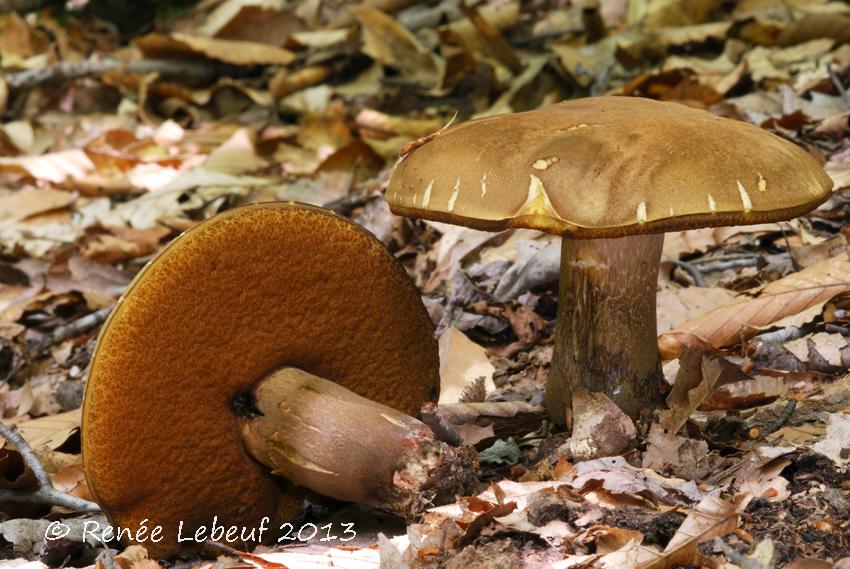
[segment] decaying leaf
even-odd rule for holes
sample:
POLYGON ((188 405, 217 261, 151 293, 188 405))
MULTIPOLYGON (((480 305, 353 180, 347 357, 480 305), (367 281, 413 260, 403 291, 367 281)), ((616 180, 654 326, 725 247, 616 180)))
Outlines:
POLYGON ((737 528, 739 521, 739 512, 745 507, 748 500, 744 497, 738 497, 731 503, 715 497, 705 497, 687 517, 662 553, 653 559, 646 561, 640 565, 640 569, 664 569, 678 565, 694 565, 698 559, 698 553, 697 548, 700 543, 729 533, 737 528))

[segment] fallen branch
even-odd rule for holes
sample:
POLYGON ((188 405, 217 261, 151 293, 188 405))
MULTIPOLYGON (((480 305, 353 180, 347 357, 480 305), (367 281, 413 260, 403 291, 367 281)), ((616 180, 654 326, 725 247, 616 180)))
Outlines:
POLYGON ((23 492, 12 490, 0 489, 0 501, 4 501, 47 504, 58 506, 81 512, 100 512, 101 508, 95 503, 60 491, 55 488, 48 474, 38 459, 34 451, 19 433, 0 420, 0 435, 15 446, 34 475, 40 487, 36 491, 23 492))
POLYGON ((199 61, 144 59, 125 62, 110 58, 77 62, 59 62, 37 70, 30 70, 6 74, 4 78, 10 89, 27 89, 49 82, 73 80, 114 71, 143 74, 158 73, 167 77, 198 80, 213 80, 220 76, 239 76, 245 74, 245 68, 233 65, 209 61, 199 61))

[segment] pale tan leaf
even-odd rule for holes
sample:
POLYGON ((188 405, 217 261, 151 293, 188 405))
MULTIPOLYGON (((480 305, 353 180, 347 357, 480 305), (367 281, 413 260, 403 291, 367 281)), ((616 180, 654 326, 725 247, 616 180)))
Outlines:
POLYGON ((720 287, 701 287, 691 286, 682 288, 666 288, 659 291, 656 297, 656 308, 657 324, 659 333, 664 333, 717 307, 737 296, 734 292, 720 287))
POLYGON ((850 413, 831 413, 828 417, 826 428, 826 435, 824 439, 814 444, 812 448, 816 451, 827 456, 834 461, 837 466, 842 469, 850 467, 850 457, 847 452, 850 447, 850 413))
POLYGON ((201 55, 216 60, 237 65, 286 65, 294 59, 293 53, 282 48, 262 43, 228 40, 178 33, 168 36, 156 33, 150 33, 135 40, 136 45, 147 58, 183 58, 201 55))
POLYGON ((427 87, 441 87, 445 68, 445 60, 426 49, 413 34, 395 21, 392 17, 376 9, 361 5, 350 9, 362 28, 363 52, 382 64, 396 68, 405 79, 419 83, 427 87))
POLYGON ((6 173, 21 174, 31 177, 37 180, 57 183, 61 183, 70 178, 82 178, 87 174, 94 170, 94 165, 84 151, 80 149, 72 149, 53 153, 35 156, 7 157, 0 158, 0 172, 6 173))
POLYGON ((45 449, 54 450, 58 448, 72 435, 80 429, 81 421, 81 409, 71 411, 22 422, 17 425, 17 430, 30 445, 35 450, 45 449))
POLYGON ((685 334, 693 335, 718 348, 733 345, 756 334, 760 330, 785 317, 799 313, 814 305, 828 300, 850 289, 850 260, 842 255, 827 260, 768 284, 757 293, 741 295, 705 314, 689 321, 679 327, 659 336, 659 346, 665 359, 676 356, 682 349, 681 339, 676 335, 685 334))
POLYGON ((0 194, 0 223, 20 221, 29 217, 49 211, 64 208, 72 204, 76 199, 76 195, 68 192, 46 189, 24 189, 0 194))
POLYGON ((443 405, 458 402, 461 395, 468 386, 479 377, 484 377, 486 391, 491 392, 495 389, 492 378, 495 368, 490 362, 486 354, 486 349, 470 340, 459 330, 453 327, 447 330, 440 338, 439 342, 440 364, 440 376, 441 380, 439 404, 443 405))
POLYGON ((573 431, 568 443, 574 461, 582 461, 620 454, 629 448, 634 444, 637 432, 632 420, 620 410, 617 405, 602 393, 590 393, 586 389, 579 387, 573 391, 572 400, 573 431))

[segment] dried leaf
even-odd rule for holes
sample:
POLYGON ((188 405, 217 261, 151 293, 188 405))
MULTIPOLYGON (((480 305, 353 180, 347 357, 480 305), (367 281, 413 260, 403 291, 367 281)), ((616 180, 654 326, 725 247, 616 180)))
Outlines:
POLYGON ((203 56, 220 61, 237 65, 285 65, 293 62, 294 54, 287 50, 267 44, 245 41, 228 40, 178 33, 168 36, 156 33, 151 33, 135 39, 136 45, 147 58, 181 58, 203 56))
POLYGON ((490 362, 486 354, 486 349, 470 340, 457 328, 451 327, 445 331, 439 340, 440 370, 440 393, 439 404, 443 405, 458 402, 465 389, 479 377, 483 377, 486 391, 491 392, 496 388, 492 379, 495 368, 490 362))
POLYGON ((412 33, 398 23, 390 16, 376 9, 363 5, 351 7, 351 12, 362 26, 363 52, 382 64, 398 69, 402 76, 408 80, 430 88, 437 88, 441 86, 445 70, 445 60, 424 47, 412 33))
POLYGON ((812 448, 816 451, 829 457, 839 468, 846 469, 850 466, 850 413, 831 413, 828 417, 826 428, 826 435, 824 439, 814 444, 812 448))
POLYGON ((701 543, 714 538, 722 536, 736 529, 739 523, 738 514, 746 504, 747 500, 740 498, 733 502, 728 502, 716 497, 709 496, 699 503, 691 514, 686 518, 664 550, 658 557, 640 564, 640 569, 665 569, 678 565, 695 565, 698 557, 697 547, 701 543))
POLYGON ((580 387, 573 391, 572 402, 573 432, 568 444, 573 459, 577 461, 589 460, 622 453, 634 444, 637 432, 631 419, 622 412, 617 405, 602 393, 591 393, 580 387))
POLYGON ((850 260, 842 255, 827 260, 771 283, 754 293, 743 294, 705 314, 659 336, 659 347, 666 360, 681 353, 682 344, 674 335, 681 333, 693 335, 718 348, 733 345, 744 339, 751 337, 769 325, 787 316, 799 313, 815 304, 822 303, 850 289, 850 260))

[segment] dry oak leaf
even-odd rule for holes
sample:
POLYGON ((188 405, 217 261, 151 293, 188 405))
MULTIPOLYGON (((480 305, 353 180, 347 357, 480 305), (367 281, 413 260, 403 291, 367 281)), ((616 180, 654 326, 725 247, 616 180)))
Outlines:
POLYGON ((659 347, 663 359, 671 359, 679 356, 683 349, 682 339, 688 335, 697 337, 717 348, 731 346, 754 335, 771 324, 784 318, 798 313, 850 290, 850 258, 840 255, 773 282, 753 293, 742 294, 726 303, 659 336, 659 347))
POLYGON ((236 65, 285 65, 291 63, 295 57, 293 53, 285 49, 262 43, 221 39, 178 33, 174 33, 169 36, 157 33, 151 33, 135 39, 136 45, 147 58, 191 58, 204 57, 236 65))

